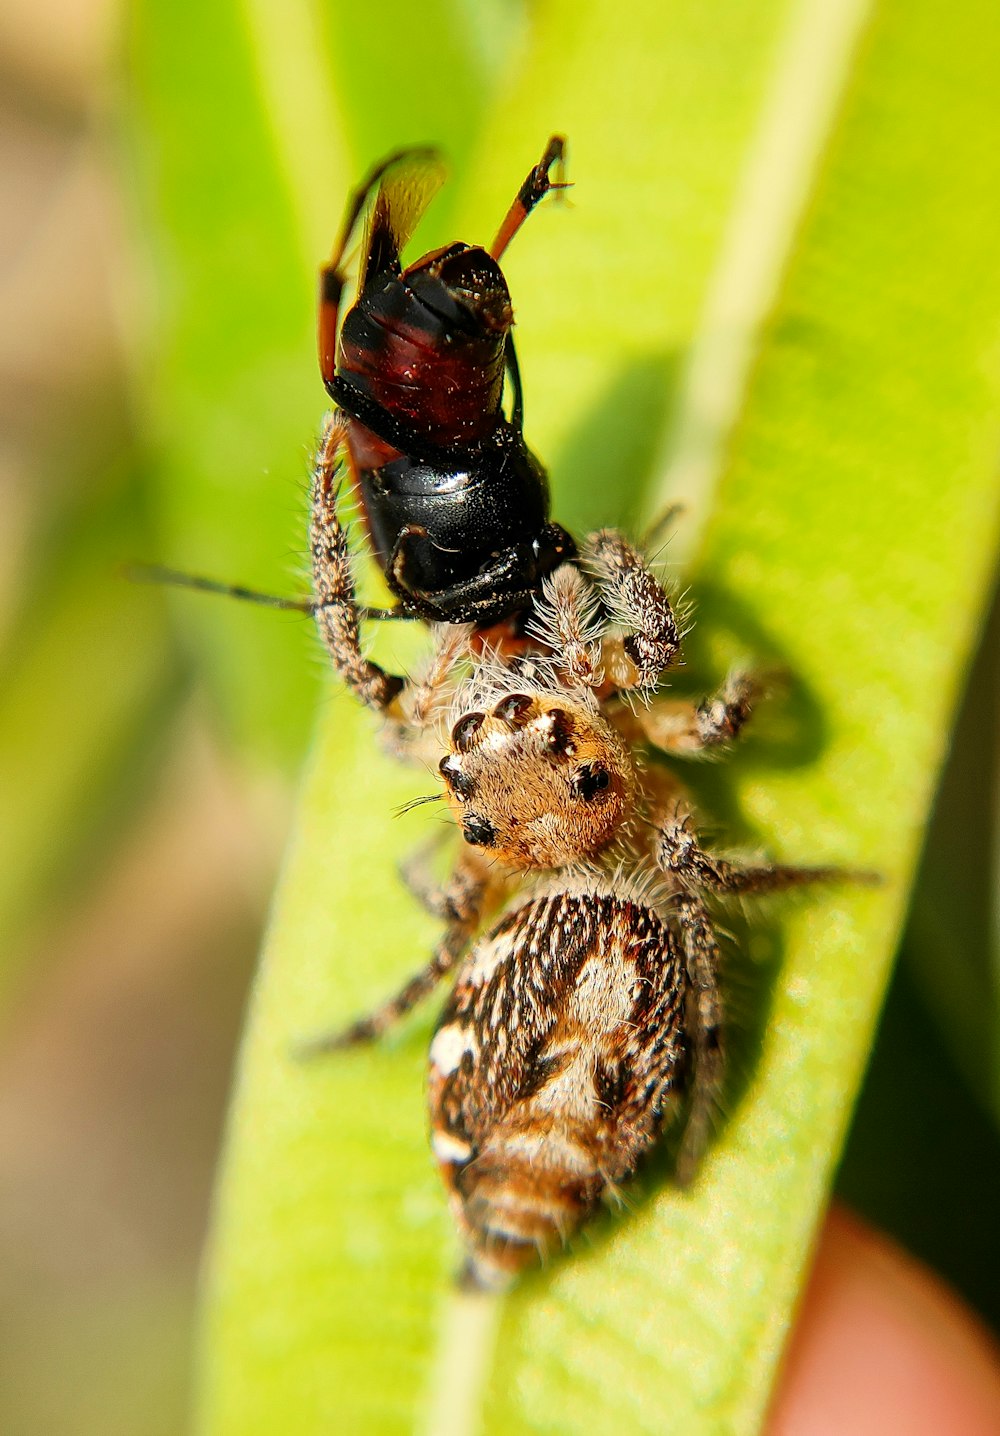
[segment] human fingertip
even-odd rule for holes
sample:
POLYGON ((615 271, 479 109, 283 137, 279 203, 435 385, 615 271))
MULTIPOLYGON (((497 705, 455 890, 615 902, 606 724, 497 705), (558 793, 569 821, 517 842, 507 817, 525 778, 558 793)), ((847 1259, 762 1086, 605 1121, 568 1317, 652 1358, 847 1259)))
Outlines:
POLYGON ((970 1436, 1000 1436, 1000 1353, 987 1331, 939 1279, 884 1237, 841 1208, 834 1208, 828 1217, 779 1383, 767 1436, 970 1436))

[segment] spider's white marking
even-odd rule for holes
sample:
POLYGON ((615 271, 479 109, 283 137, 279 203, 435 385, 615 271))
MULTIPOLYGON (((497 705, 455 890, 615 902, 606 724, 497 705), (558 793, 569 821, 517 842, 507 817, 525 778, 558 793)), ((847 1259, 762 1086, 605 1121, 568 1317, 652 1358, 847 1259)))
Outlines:
POLYGON ((510 957, 512 949, 508 941, 482 941, 477 948, 465 978, 472 985, 482 985, 488 982, 498 967, 510 957))
POLYGON ((465 1053, 474 1050, 474 1036, 471 1030, 457 1023, 453 1023, 439 1029, 432 1040, 429 1055, 432 1066, 443 1076, 447 1076, 457 1070, 465 1053))
POLYGON ((504 1138, 504 1155, 527 1160, 545 1167, 554 1167, 583 1176, 591 1176, 596 1170, 593 1158, 579 1143, 556 1129, 544 1131, 534 1130, 517 1131, 504 1138))
POLYGON ((431 1145, 435 1156, 442 1162, 461 1163, 468 1161, 472 1150, 470 1144, 444 1131, 433 1131, 431 1139, 431 1145))

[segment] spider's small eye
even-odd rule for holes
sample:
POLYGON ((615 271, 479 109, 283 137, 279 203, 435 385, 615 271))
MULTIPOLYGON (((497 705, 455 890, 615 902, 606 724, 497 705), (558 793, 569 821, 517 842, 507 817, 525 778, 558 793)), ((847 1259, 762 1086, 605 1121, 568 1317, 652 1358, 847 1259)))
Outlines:
POLYGON ((455 725, 452 730, 451 741, 454 748, 461 753, 467 752, 474 744, 485 719, 485 715, 480 712, 472 712, 463 716, 455 725))
POLYGON ((571 779, 571 788, 574 796, 590 803, 600 793, 608 789, 610 782, 610 775, 607 769, 599 765, 593 764, 586 764, 575 771, 571 779))
POLYGON ((476 814, 467 814, 462 825, 463 837, 468 844, 475 846, 487 848, 492 847, 496 840, 496 830, 488 820, 476 814))
POLYGON ((526 694, 515 693, 507 696, 496 705, 493 710, 493 716, 514 728, 522 727, 528 720, 534 707, 534 700, 526 694))
POLYGON ((466 800, 473 792, 475 784, 468 774, 462 769, 460 759, 454 755, 448 755, 439 762, 439 771, 450 789, 462 801, 466 800))
POLYGON ((545 716, 545 745, 548 752, 557 757, 569 757, 575 752, 575 744, 573 740, 574 731, 572 721, 564 710, 554 707, 545 716))

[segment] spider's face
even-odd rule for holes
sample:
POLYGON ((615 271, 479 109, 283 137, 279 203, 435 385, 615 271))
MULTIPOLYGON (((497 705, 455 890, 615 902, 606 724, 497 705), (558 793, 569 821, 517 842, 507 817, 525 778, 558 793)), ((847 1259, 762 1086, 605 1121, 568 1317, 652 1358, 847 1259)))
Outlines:
POLYGON ((553 868, 590 858, 610 844, 634 811, 637 785, 632 760, 623 741, 597 711, 562 696, 516 692, 504 696, 490 711, 465 713, 452 730, 448 754, 439 765, 450 801, 466 841, 512 869, 553 868))

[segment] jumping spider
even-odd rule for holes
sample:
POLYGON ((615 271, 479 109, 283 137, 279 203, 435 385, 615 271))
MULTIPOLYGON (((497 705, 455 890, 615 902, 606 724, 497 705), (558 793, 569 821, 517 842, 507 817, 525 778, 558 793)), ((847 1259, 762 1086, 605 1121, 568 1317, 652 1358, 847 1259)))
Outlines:
POLYGON ((634 549, 616 531, 601 531, 581 548, 587 572, 567 563, 546 580, 525 641, 512 653, 484 651, 473 629, 441 625, 425 676, 412 682, 389 675, 363 655, 345 534, 337 515, 335 490, 321 461, 314 496, 313 558, 319 626, 336 669, 363 702, 385 714, 392 746, 401 756, 436 763, 463 842, 449 878, 439 886, 411 866, 408 883, 445 928, 431 960, 388 1003, 312 1048, 342 1047, 377 1037, 459 968, 429 1051, 432 1142, 468 1252, 465 1279, 472 1287, 502 1288, 518 1270, 561 1245, 635 1168, 672 1115, 687 1110, 676 1175, 689 1180, 705 1147, 724 1071, 718 944, 705 897, 763 893, 840 876, 834 869, 731 865, 700 846, 682 785, 646 751, 692 756, 719 748, 740 734, 758 689, 751 677, 733 676, 718 695, 698 705, 656 695, 656 683, 680 658, 681 630, 666 592, 634 549))

